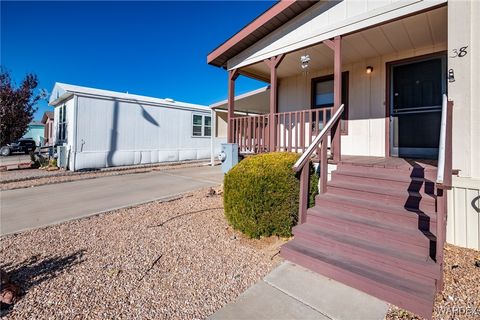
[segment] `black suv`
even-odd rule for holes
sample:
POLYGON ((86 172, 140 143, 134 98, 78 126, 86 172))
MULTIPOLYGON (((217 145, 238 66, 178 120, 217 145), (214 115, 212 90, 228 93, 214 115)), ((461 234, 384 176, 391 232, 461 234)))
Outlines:
POLYGON ((0 150, 0 154, 3 156, 8 156, 12 154, 13 153, 19 152, 27 154, 32 151, 35 151, 36 147, 36 142, 32 139, 24 138, 26 139, 20 139, 17 141, 2 147, 0 150))

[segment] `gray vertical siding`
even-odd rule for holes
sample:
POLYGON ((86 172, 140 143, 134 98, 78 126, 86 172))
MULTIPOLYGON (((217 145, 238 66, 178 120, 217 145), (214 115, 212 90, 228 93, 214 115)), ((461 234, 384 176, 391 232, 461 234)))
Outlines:
POLYGON ((138 103, 127 102, 118 100, 78 96, 77 135, 76 139, 77 149, 75 169, 94 168, 144 164, 160 162, 207 159, 210 157, 210 138, 192 136, 192 113, 210 115, 210 110, 184 110, 138 103))

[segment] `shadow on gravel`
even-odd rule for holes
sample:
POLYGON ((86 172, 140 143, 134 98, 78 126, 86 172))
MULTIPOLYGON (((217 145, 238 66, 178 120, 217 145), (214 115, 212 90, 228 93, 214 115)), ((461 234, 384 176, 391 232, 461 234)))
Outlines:
MULTIPOLYGON (((40 255, 35 255, 17 264, 5 263, 0 264, 0 268, 7 272, 11 283, 19 287, 20 291, 17 301, 23 296, 32 288, 63 273, 72 267, 81 263, 84 261, 82 258, 86 250, 83 249, 65 256, 52 256, 40 257, 40 255)), ((11 311, 12 307, 2 303, 1 307, 0 316, 3 317, 11 311)))

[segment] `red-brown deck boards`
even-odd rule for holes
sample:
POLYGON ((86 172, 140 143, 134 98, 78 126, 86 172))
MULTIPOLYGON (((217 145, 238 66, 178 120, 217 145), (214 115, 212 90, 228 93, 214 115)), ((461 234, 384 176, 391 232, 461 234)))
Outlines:
POLYGON ((317 196, 315 206, 307 211, 306 223, 294 228, 294 239, 282 247, 281 254, 285 258, 319 273, 368 293, 386 301, 427 318, 431 318, 437 282, 442 271, 434 260, 437 200, 434 194, 434 181, 436 173, 436 162, 429 160, 352 156, 343 156, 327 185, 327 193, 317 196))

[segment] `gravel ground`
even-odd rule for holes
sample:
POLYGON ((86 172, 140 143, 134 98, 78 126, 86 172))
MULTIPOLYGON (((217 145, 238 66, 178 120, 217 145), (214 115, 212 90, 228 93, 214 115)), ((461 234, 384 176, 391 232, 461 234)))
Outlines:
POLYGON ((24 294, 12 309, 3 312, 6 319, 69 319, 76 318, 113 319, 204 319, 229 302, 272 270, 282 260, 277 253, 284 241, 275 237, 258 240, 247 239, 227 225, 223 212, 222 196, 207 196, 209 190, 205 189, 168 202, 155 202, 128 209, 119 210, 93 217, 82 219, 1 238, 0 264, 22 288, 24 294))
MULTIPOLYGON (((458 247, 451 245, 446 245, 445 250, 444 283, 444 289, 442 293, 438 294, 436 298, 433 319, 443 320, 444 319, 480 319, 480 251, 458 247)), ((403 320, 424 319, 391 305, 386 320, 403 320)))
POLYGON ((167 170, 177 168, 182 168, 206 165, 208 162, 200 161, 202 162, 197 161, 193 162, 189 162, 165 164, 151 166, 129 167, 122 167, 108 168, 97 171, 88 172, 73 172, 61 170, 53 171, 34 169, 15 170, 4 172, 0 172, 0 190, 7 190, 32 187, 37 186, 64 182, 108 176, 147 172, 154 171, 167 170))

